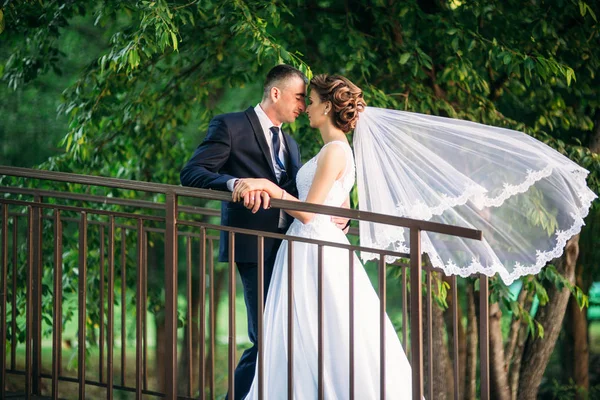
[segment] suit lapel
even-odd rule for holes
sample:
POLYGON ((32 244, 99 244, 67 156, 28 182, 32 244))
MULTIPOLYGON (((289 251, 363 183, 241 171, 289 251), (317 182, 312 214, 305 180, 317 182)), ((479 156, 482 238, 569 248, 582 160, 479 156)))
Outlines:
POLYGON ((245 111, 246 115, 249 120, 260 148, 262 152, 266 162, 272 174, 273 180, 276 181, 276 177, 268 145, 261 125, 260 124, 258 117, 252 107, 250 107, 245 111))

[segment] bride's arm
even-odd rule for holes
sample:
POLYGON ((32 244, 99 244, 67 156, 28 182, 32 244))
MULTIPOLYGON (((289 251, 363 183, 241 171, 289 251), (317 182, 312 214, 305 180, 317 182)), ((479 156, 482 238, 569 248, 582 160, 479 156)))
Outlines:
MULTIPOLYGON (((306 200, 309 203, 320 204, 324 203, 334 183, 341 175, 344 171, 346 164, 346 156, 344 150, 339 146, 327 146, 322 152, 319 157, 316 172, 306 200)), ((301 201, 270 181, 265 179, 243 179, 236 187, 233 194, 233 200, 238 201, 243 198, 246 193, 255 190, 264 190, 273 198, 295 201, 301 201)), ((311 222, 317 214, 303 211, 284 210, 289 214, 300 221, 305 224, 311 222)))

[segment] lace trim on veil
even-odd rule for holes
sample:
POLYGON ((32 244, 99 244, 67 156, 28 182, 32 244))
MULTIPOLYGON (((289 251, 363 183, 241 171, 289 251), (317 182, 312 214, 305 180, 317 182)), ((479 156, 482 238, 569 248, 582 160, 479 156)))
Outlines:
MULTIPOLYGON (((556 243, 554 248, 548 251, 536 251, 536 263, 528 266, 516 263, 512 272, 510 274, 501 263, 495 263, 488 267, 484 266, 477 260, 473 259, 468 266, 460 267, 451 261, 445 263, 439 256, 429 240, 422 240, 422 254, 428 254, 433 267, 443 270, 448 275, 458 275, 464 278, 480 272, 491 278, 497 273, 508 286, 521 276, 538 273, 548 262, 563 255, 567 241, 580 232, 585 224, 583 220, 588 215, 591 202, 597 197, 585 184, 586 171, 572 170, 578 180, 583 179, 584 190, 576 192, 583 205, 574 213, 570 213, 574 223, 566 230, 559 230, 555 231, 556 243)), ((386 226, 379 229, 379 233, 385 232, 383 240, 367 243, 363 246, 386 249, 396 252, 409 253, 410 249, 407 242, 399 238, 403 237, 404 228, 391 226, 386 226)), ((363 262, 379 259, 379 254, 363 252, 360 257, 363 262)), ((542 176, 534 181, 525 190, 520 191, 522 185, 514 186, 518 189, 511 196, 518 193, 523 193, 533 184, 546 176, 542 176)), ((385 256, 386 263, 393 263, 400 258, 392 256, 385 256)), ((532 173, 530 176, 536 177, 532 173)))
MULTIPOLYGON (((543 179, 550 176, 554 172, 555 168, 550 165, 545 168, 538 171, 528 170, 526 178, 522 183, 515 185, 504 183, 502 192, 494 197, 489 197, 485 194, 487 190, 476 184, 468 186, 460 196, 452 197, 445 194, 441 194, 442 201, 437 206, 428 206, 420 202, 408 207, 397 203, 396 210, 399 216, 416 219, 427 220, 431 219, 434 215, 440 215, 445 211, 454 207, 463 205, 470 201, 480 210, 487 207, 499 207, 507 200, 515 195, 527 192, 531 186, 543 179)), ((574 174, 574 179, 583 179, 583 186, 585 186, 585 178, 588 173, 585 169, 575 167, 567 169, 567 172, 574 174)))

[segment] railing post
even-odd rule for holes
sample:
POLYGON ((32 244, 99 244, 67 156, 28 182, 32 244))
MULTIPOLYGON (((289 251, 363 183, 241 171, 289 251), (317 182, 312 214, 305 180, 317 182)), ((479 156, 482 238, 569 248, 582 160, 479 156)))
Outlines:
POLYGON ((411 309, 410 320, 411 338, 412 398, 415 400, 421 400, 423 397, 423 362, 422 347, 423 343, 422 320, 421 275, 422 275, 421 256, 421 230, 418 228, 410 228, 410 270, 411 290, 410 295, 411 299, 410 304, 411 309))
POLYGON ((52 398, 56 399, 59 395, 59 379, 61 371, 62 341, 62 278, 63 274, 62 263, 62 240, 61 217, 61 211, 57 209, 54 212, 54 266, 53 273, 54 277, 53 282, 53 312, 52 335, 52 384, 51 388, 52 398))
MULTIPOLYGON (((7 303, 6 299, 7 295, 8 247, 8 242, 7 238, 8 234, 8 204, 0 204, 0 209, 2 210, 1 237, 1 243, 0 276, 1 283, 0 292, 1 329, 0 338, 2 344, 0 348, 0 398, 5 398, 6 364, 6 332, 7 326, 6 322, 7 310, 7 303)), ((11 342, 15 342, 15 333, 13 330, 11 342)), ((12 317, 13 321, 15 318, 14 313, 12 317)))
POLYGON ((258 400, 264 400, 264 363, 263 328, 264 320, 263 316, 264 310, 264 248, 264 238, 260 235, 257 239, 257 273, 258 277, 257 282, 257 323, 258 351, 257 358, 258 380, 258 400))
POLYGON ((78 389, 79 399, 82 400, 86 398, 86 392, 85 379, 86 373, 85 364, 86 354, 85 350, 86 346, 87 312, 86 304, 87 292, 87 247, 88 241, 87 232, 88 228, 87 213, 83 210, 80 214, 79 231, 79 261, 78 302, 79 311, 78 318, 78 373, 78 381, 79 387, 78 389))
POLYGON ((480 345, 480 368, 481 380, 480 384, 481 392, 480 396, 481 400, 489 400, 490 396, 489 379, 490 379, 489 356, 489 280, 487 276, 480 274, 480 296, 479 300, 480 314, 480 327, 479 331, 480 335, 479 341, 480 345))
MULTIPOLYGON (((38 207, 33 207, 33 260, 32 293, 31 301, 33 301, 32 310, 33 311, 31 324, 33 345, 32 376, 31 378, 33 395, 41 395, 41 388, 42 340, 41 318, 42 304, 41 300, 42 286, 41 282, 42 278, 42 251, 43 245, 42 240, 42 209, 38 207)), ((43 199, 40 195, 34 195, 34 203, 42 203, 43 199)))
POLYGON ((107 399, 112 400, 113 398, 114 373, 113 369, 114 357, 114 300, 115 286, 114 282, 115 264, 115 218, 112 214, 110 217, 109 223, 108 252, 108 283, 107 316, 108 322, 107 331, 107 399))
POLYGON ((229 321, 228 328, 229 332, 228 349, 228 398, 235 399, 235 368, 237 359, 236 355, 235 314, 236 279, 235 270, 235 233, 231 231, 229 233, 229 272, 228 281, 229 303, 228 315, 229 321))
POLYGON ((165 320, 166 337, 165 360, 164 368, 165 370, 165 395, 168 400, 177 400, 177 196, 175 192, 167 192, 166 197, 165 257, 165 294, 166 298, 165 307, 165 320))
POLYGON ((34 222, 35 220, 33 207, 29 205, 27 208, 28 227, 27 236, 27 261, 26 284, 26 340, 25 345, 26 349, 25 362, 25 398, 28 400, 32 397, 31 395, 33 390, 31 380, 33 375, 31 362, 32 360, 32 315, 33 311, 32 302, 32 291, 34 255, 34 222))
POLYGON ((137 266, 136 289, 136 363, 135 372, 136 370, 136 400, 141 400, 143 397, 143 359, 142 346, 144 338, 142 333, 143 329, 143 318, 142 316, 145 311, 142 298, 144 293, 143 288, 144 271, 143 256, 143 248, 144 244, 143 240, 144 222, 141 217, 137 222, 137 252, 136 256, 137 266))

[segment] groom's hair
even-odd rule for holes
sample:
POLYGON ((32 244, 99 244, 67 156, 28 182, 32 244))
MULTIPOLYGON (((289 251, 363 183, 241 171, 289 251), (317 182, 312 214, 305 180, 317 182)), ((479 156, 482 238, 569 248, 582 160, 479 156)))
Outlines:
POLYGON ((268 73, 266 77, 264 85, 263 98, 264 99, 268 97, 271 89, 279 84, 284 81, 294 77, 297 77, 303 80, 305 84, 308 84, 308 80, 306 76, 299 70, 289 65, 284 64, 280 64, 272 68, 268 73))

